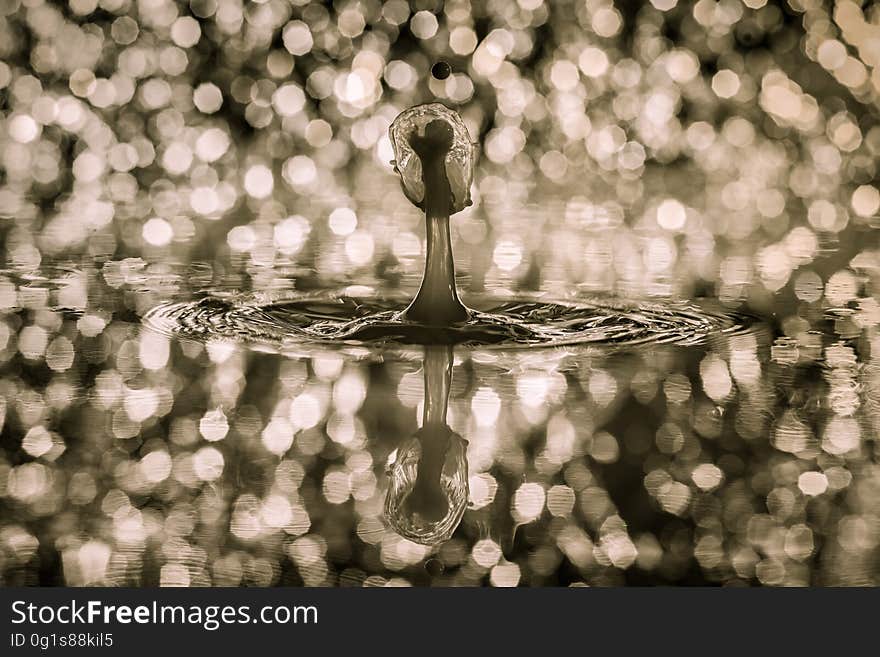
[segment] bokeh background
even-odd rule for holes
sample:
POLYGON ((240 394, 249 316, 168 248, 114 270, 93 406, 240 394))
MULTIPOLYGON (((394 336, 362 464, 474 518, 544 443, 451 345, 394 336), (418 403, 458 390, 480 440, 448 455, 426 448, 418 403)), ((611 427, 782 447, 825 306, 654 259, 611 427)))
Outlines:
POLYGON ((878 209, 880 11, 869 3, 741 0, 390 2, 96 0, 0 2, 0 425, 0 585, 622 585, 626 584, 873 585, 880 580, 880 474, 876 441, 880 418, 880 371, 870 355, 878 346, 878 209), (425 249, 421 215, 405 199, 393 174, 387 128, 401 109, 433 100, 459 110, 480 150, 471 207, 452 218, 460 289, 489 294, 525 290, 565 296, 608 295, 659 302, 702 296, 761 317, 761 327, 692 347, 507 353, 458 351, 448 423, 468 441, 471 507, 453 539, 433 549, 405 541, 386 528, 381 516, 388 457, 418 427, 423 393, 419 353, 309 351, 270 353, 223 341, 179 342, 141 327, 140 316, 161 301, 203 294, 271 293, 353 286, 415 290, 425 249), (438 81, 428 71, 441 58, 454 74, 438 81))

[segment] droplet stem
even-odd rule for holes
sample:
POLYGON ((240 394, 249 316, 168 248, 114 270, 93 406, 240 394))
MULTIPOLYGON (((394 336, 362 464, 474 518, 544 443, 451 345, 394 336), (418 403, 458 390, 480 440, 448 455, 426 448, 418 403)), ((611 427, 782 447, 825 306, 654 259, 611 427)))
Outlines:
POLYGON ((423 425, 446 425, 447 408, 452 378, 453 356, 452 347, 444 345, 427 345, 425 351, 423 368, 425 396, 424 398, 423 425))
POLYGON ((438 139, 432 142, 431 138, 417 136, 413 145, 421 160, 424 189, 424 207, 426 219, 427 245, 426 263, 421 286, 414 300, 404 312, 405 319, 431 326, 446 326, 467 321, 470 313, 460 300, 457 292, 449 220, 453 197, 445 166, 445 156, 449 146, 438 139))
POLYGON ((408 500, 409 508, 432 520, 442 518, 448 510, 448 503, 442 482, 442 476, 453 433, 446 423, 447 407, 452 377, 453 352, 451 347, 435 345, 425 347, 425 358, 423 368, 425 395, 424 400, 423 425, 417 434, 421 449, 415 484, 408 500))

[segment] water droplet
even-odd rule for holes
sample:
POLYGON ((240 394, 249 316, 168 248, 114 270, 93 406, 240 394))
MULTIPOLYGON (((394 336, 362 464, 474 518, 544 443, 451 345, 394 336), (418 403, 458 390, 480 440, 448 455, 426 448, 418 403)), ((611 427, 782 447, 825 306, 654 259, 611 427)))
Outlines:
POLYGON ((432 66, 431 73, 433 77, 439 80, 445 80, 451 75, 452 71, 451 66, 445 61, 442 60, 437 62, 432 66))
POLYGON ((435 577, 441 575, 445 571, 445 567, 443 562, 439 559, 435 558, 429 558, 425 563, 425 569, 430 575, 435 577))

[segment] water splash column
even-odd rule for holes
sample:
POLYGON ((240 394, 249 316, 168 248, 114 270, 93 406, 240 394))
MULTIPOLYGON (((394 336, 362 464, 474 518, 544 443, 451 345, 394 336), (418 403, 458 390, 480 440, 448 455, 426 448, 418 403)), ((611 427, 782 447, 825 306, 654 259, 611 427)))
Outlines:
POLYGON ((467 321, 471 313, 461 302, 457 293, 449 223, 450 216, 471 204, 470 187, 472 180, 475 148, 459 114, 440 104, 434 103, 411 108, 401 113, 392 124, 389 131, 395 154, 395 171, 399 174, 404 192, 408 199, 425 212, 427 240, 426 264, 421 286, 413 301, 401 316, 406 320, 430 326, 446 326, 467 321))

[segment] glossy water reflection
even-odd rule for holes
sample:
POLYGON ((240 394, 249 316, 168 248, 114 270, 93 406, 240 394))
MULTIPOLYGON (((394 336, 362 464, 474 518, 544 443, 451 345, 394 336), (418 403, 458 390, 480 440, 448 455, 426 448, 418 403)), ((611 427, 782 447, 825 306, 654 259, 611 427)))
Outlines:
POLYGON ((126 263, 108 263, 103 270, 30 277, 16 286, 20 307, 4 315, 4 579, 8 583, 209 584, 433 583, 438 584, 608 584, 664 582, 862 583, 873 581, 872 536, 865 522, 876 509, 873 433, 878 411, 877 369, 868 357, 877 340, 865 309, 816 316, 814 328, 794 338, 777 335, 772 324, 755 324, 748 330, 714 332, 696 344, 579 345, 551 349, 443 348, 425 355, 423 348, 262 344, 229 340, 231 335, 174 336, 147 328, 123 310, 126 299, 163 286, 126 263), (416 488, 420 475, 434 482, 439 470, 446 503, 444 514, 436 487, 416 488), (89 288, 89 306, 76 310, 79 285, 89 288))
POLYGON ((385 519, 401 536, 425 545, 437 545, 449 539, 462 519, 469 498, 466 442, 448 426, 446 418, 452 375, 453 353, 450 347, 434 345, 425 347, 423 368, 424 374, 423 424, 414 435, 395 450, 389 470, 390 481, 385 503, 385 519))

